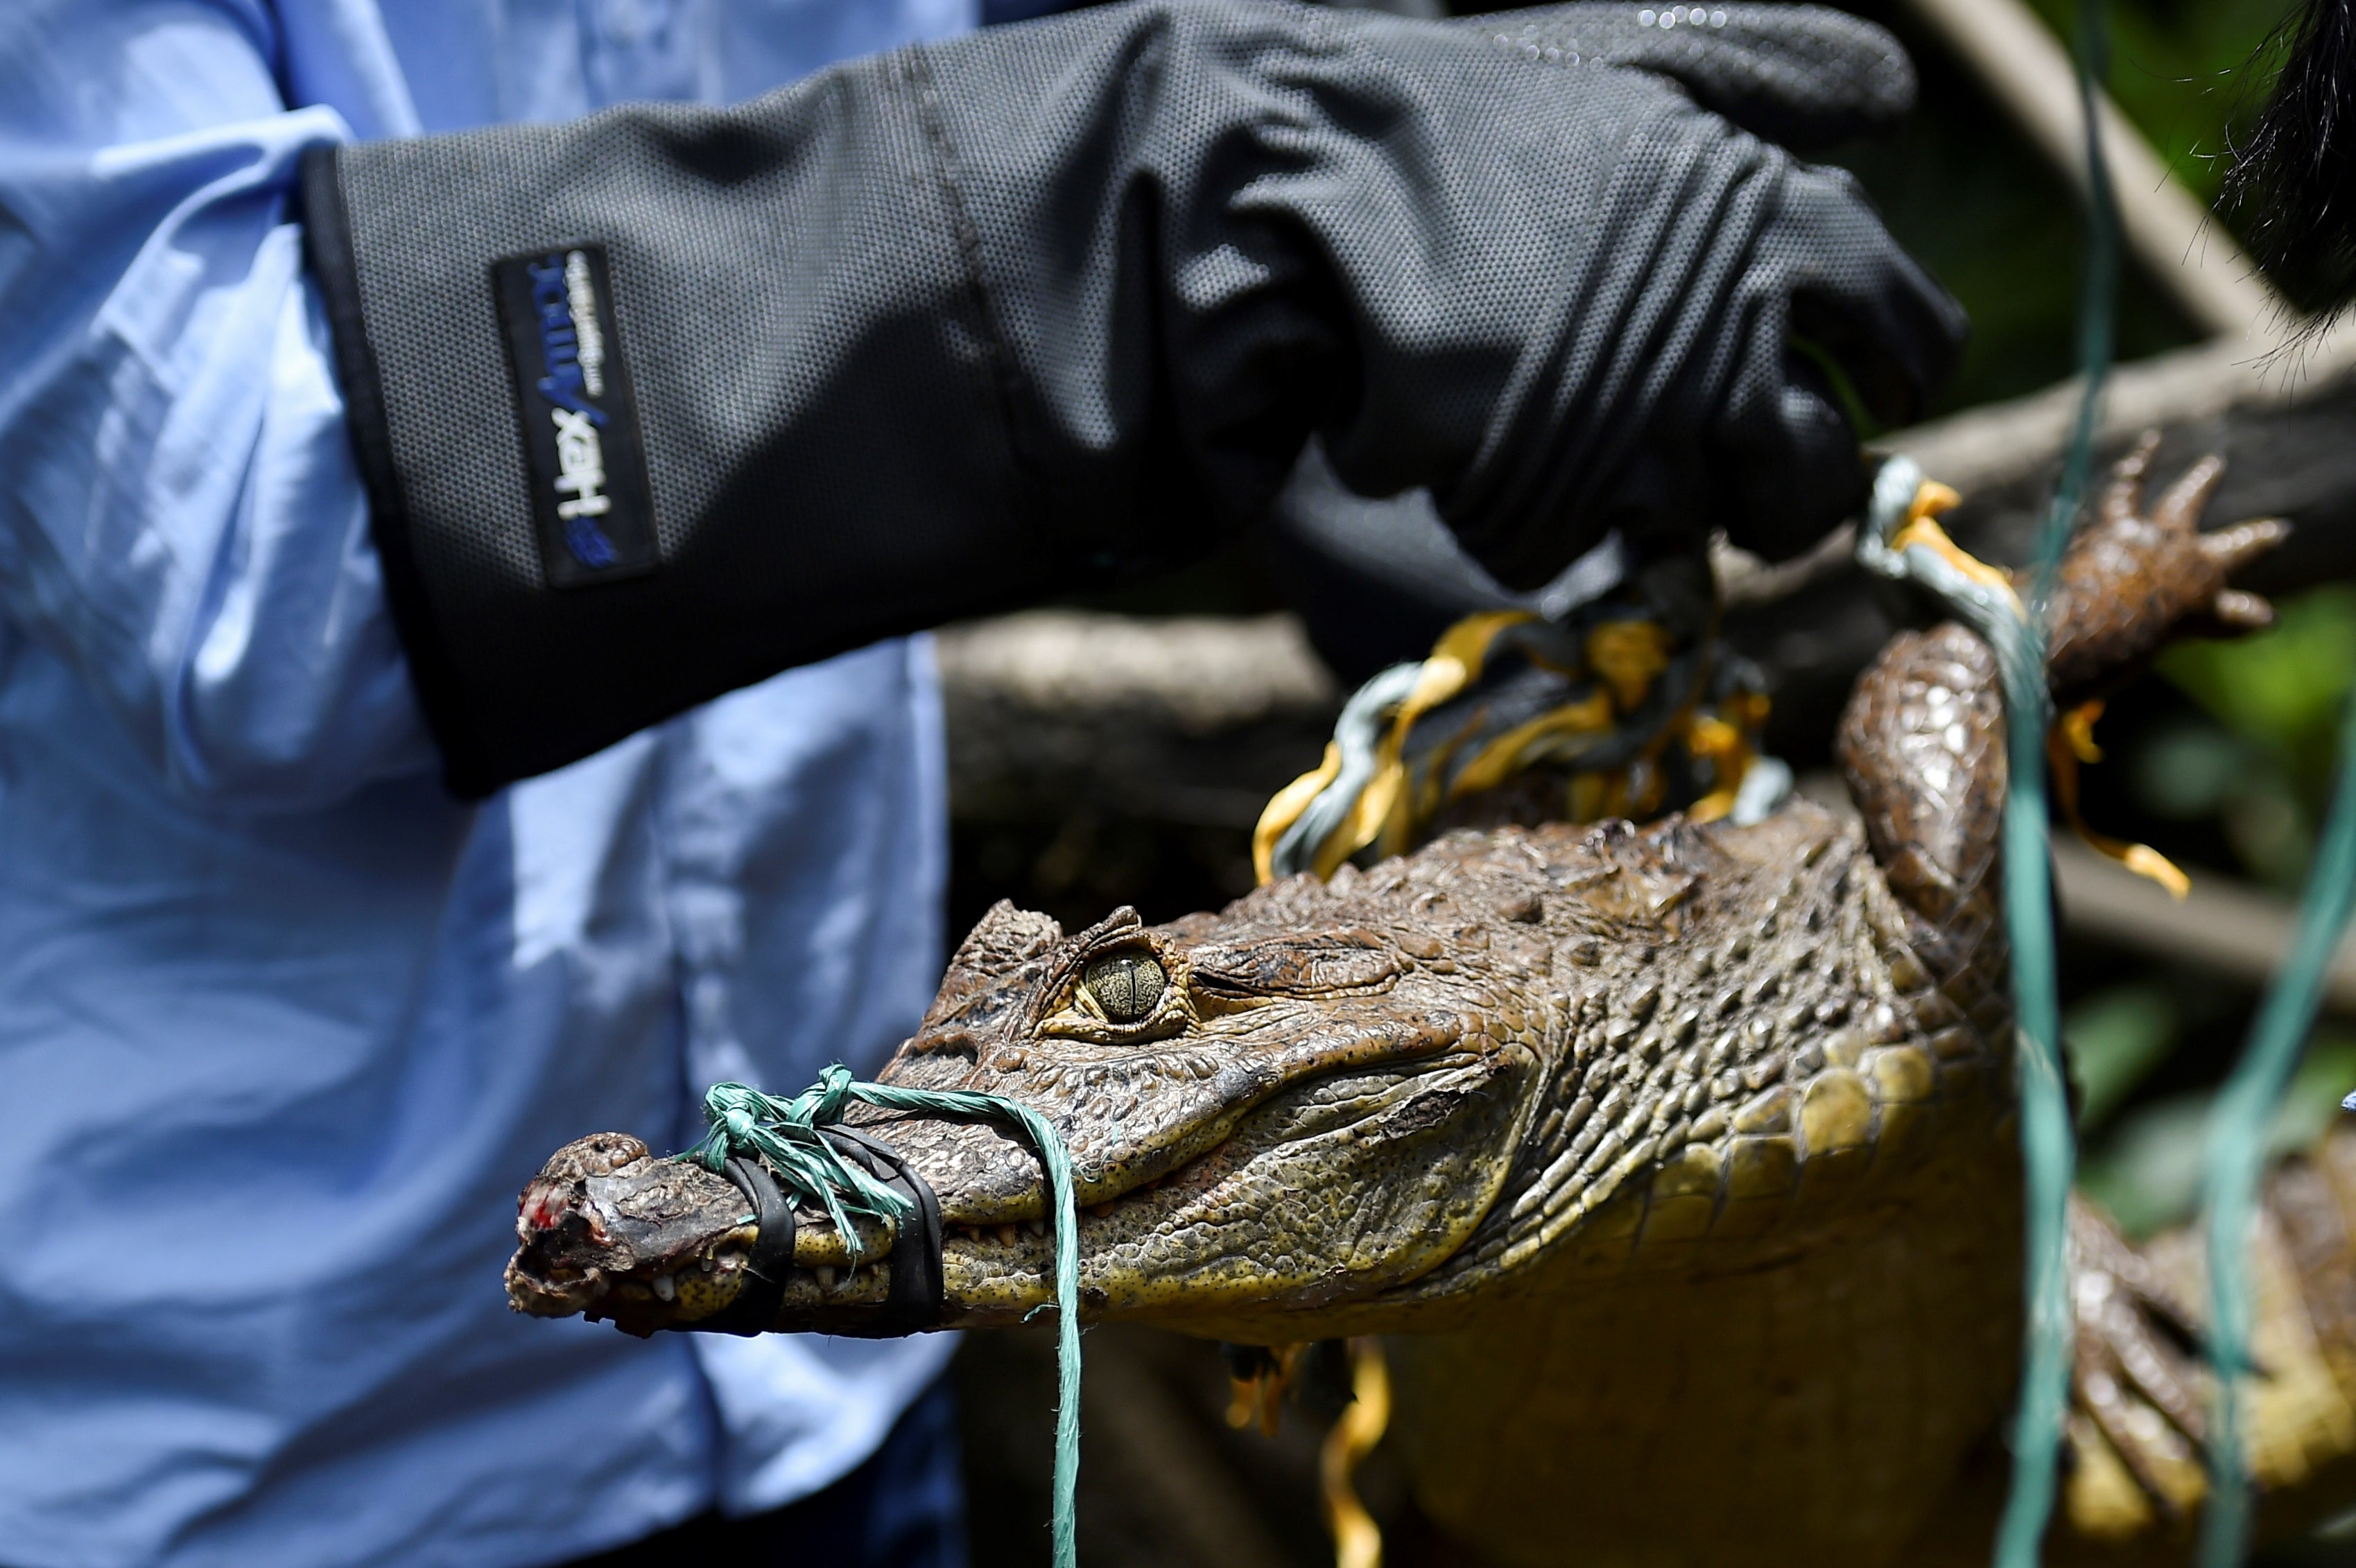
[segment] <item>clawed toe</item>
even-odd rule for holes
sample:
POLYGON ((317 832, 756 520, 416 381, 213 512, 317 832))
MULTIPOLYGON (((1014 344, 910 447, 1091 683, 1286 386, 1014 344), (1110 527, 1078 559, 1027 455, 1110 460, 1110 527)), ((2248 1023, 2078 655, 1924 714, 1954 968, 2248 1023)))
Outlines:
POLYGON ((2198 461, 2176 480, 2151 513, 2152 523, 2169 532, 2190 534, 2196 530, 2201 517, 2223 475, 2226 464, 2222 456, 2212 453, 2198 461))
POLYGON ((2227 589, 2220 592, 2212 603, 2211 614, 2223 628, 2235 633, 2258 631, 2271 628, 2276 618, 2272 604, 2263 596, 2239 590, 2227 589))
POLYGON ((2219 487, 2226 464, 2212 453, 2179 474, 2149 512, 2138 511, 2158 443, 2156 435, 2147 435, 2115 468, 2093 524, 2080 533, 2063 557, 2048 605, 2049 666, 2056 699, 2066 707, 2102 695, 2143 667, 2169 639, 2184 635, 2231 635, 2273 624, 2273 608, 2256 594, 2227 587, 2229 575, 2286 539, 2290 525, 2272 518, 2245 522, 2205 535, 2199 531, 2200 517, 2219 487))
POLYGON ((2132 1478, 2147 1508, 2179 1517, 2196 1502, 2202 1488, 2204 1426, 2192 1316, 2136 1252, 2088 1204, 2073 1200, 2071 1214, 2071 1246, 2076 1326, 2072 1403, 2082 1420, 2072 1424, 2073 1445, 2099 1440, 2132 1478))
POLYGON ((2290 536, 2291 525, 2283 518, 2262 518, 2239 523, 2200 537, 2200 547, 2204 556, 2224 572, 2231 574, 2278 545, 2290 536))
MULTIPOLYGON (((2132 450, 2115 463, 2096 511, 2096 527, 2108 528, 2143 522, 2172 534, 2192 534, 2226 471, 2225 459, 2214 453, 2201 458, 2180 474, 2147 515, 2142 509, 2146 486, 2162 439, 2159 431, 2146 431, 2132 450)), ((2241 548, 2238 553, 2222 559, 2229 571, 2279 539, 2278 535, 2241 548)), ((2259 525, 2245 524, 2210 538, 2222 538, 2259 525)), ((2269 521, 2286 529, 2277 519, 2269 521)))
POLYGON ((2134 520, 2140 513, 2144 485, 2161 439, 2159 431, 2147 431, 2129 453, 2115 463, 2097 512, 2099 523, 2108 526, 2134 520))
MULTIPOLYGON (((2097 526, 2110 528, 2133 523, 2142 518, 2145 488, 2162 438, 2158 430, 2146 431, 2130 452, 2115 463, 2097 511, 2097 526)), ((2165 531, 2191 533, 2226 468, 2222 457, 2213 453, 2200 460, 2179 475, 2147 517, 2150 523, 2165 531)))

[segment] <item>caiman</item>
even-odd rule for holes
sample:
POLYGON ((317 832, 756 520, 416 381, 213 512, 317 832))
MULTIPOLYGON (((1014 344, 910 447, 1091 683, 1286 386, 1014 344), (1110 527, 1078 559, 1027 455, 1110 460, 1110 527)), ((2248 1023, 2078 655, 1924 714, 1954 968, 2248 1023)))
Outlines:
MULTIPOLYGON (((2005 1476, 2001 1441, 2020 1361, 2023 1215, 1998 859, 2005 734, 1992 655, 1953 624, 1896 636, 1858 684, 1837 740, 1854 813, 1796 800, 1754 825, 1613 822, 1457 831, 1369 869, 1278 881, 1220 911, 1150 927, 1125 908, 1078 933, 1001 902, 962 941, 931 1009, 882 1080, 1007 1095, 1047 1115, 1078 1172, 1083 1309, 1253 1346, 1385 1334, 1398 1394, 1392 1433, 1428 1513, 1494 1559, 1521 1564, 1985 1563, 2005 1476)), ((2133 1247, 2083 1204, 2072 1222, 2078 1340, 2066 1503, 2050 1539, 2052 1560, 2181 1561, 2202 1488, 2198 1249, 2181 1233, 2133 1247)), ((602 1317, 639 1334, 712 1317, 735 1297, 755 1232, 735 1185, 616 1133, 561 1149, 523 1194, 509 1295, 521 1311, 602 1317)), ((2261 1307, 2248 1457, 2269 1529, 2301 1529, 2356 1493, 2356 1140, 2339 1138, 2273 1175, 2254 1256, 2261 1307)), ((2148 443, 2120 466, 2050 594, 2050 684, 2064 711, 2136 671, 2168 637, 2264 624, 2269 607, 2226 581, 2284 526, 2197 527, 2222 465, 2203 461, 2145 512, 2148 443)), ((1031 1147, 996 1127, 862 1111, 851 1118, 910 1161, 938 1196, 949 1328, 1010 1325, 1053 1298, 1042 1169, 1031 1147)), ((821 1214, 803 1212, 777 1330, 862 1331, 884 1310, 894 1236, 878 1223, 859 1262, 821 1214)))

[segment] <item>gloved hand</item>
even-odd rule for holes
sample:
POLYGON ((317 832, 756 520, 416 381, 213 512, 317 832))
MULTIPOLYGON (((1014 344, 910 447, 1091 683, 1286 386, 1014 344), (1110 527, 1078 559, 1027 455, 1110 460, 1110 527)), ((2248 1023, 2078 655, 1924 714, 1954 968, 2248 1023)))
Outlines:
POLYGON ((1577 6, 1449 25, 1250 0, 1145 0, 852 63, 734 110, 637 105, 559 126, 516 126, 322 153, 305 170, 305 213, 394 603, 454 788, 470 795, 567 762, 717 693, 870 640, 1195 553, 1263 512, 1312 431, 1344 484, 1369 496, 1426 486, 1465 546, 1506 583, 1540 581, 1612 528, 1725 527, 1748 549, 1788 554, 1832 526, 1864 493, 1854 436, 1798 336, 1835 359, 1879 419, 1904 420, 1949 367, 1962 332, 1957 310, 1891 242, 1846 176, 1801 165, 1693 101, 1812 141, 1888 119, 1912 97, 1904 58, 1878 29, 1809 9, 1577 6))

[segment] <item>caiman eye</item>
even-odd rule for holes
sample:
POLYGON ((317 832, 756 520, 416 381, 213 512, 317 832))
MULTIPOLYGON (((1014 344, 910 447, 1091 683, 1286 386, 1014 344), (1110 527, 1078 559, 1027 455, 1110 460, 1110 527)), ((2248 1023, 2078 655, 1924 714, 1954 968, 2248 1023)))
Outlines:
POLYGON ((1158 962, 1150 955, 1133 951, 1104 955, 1087 964, 1082 980, 1108 1021, 1126 1024, 1139 1022, 1151 1015, 1165 987, 1166 976, 1158 962))

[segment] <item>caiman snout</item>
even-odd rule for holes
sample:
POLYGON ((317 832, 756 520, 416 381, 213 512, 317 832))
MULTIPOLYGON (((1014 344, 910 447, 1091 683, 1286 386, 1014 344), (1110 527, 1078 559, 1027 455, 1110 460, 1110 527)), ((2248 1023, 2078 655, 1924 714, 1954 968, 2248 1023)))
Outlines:
MULTIPOLYGON (((1064 1138, 1076 1179, 1084 1307, 1091 1312, 1149 1315, 1168 1302, 1317 1305, 1403 1282, 1443 1258, 1482 1217, 1534 1060, 1441 959, 1373 930, 1301 927, 1273 909, 1263 925, 1233 917, 1149 929, 1128 909, 1069 939, 1050 920, 1001 904, 965 941, 924 1024, 881 1076, 897 1087, 986 1092, 1038 1110, 1064 1138)), ((757 1232, 744 1192, 692 1161, 652 1157, 637 1139, 609 1133, 566 1146, 524 1192, 508 1289, 519 1311, 610 1318, 633 1332, 683 1326, 723 1310, 739 1290, 757 1232)), ((1050 1298, 1053 1258, 1043 1164, 1014 1128, 858 1107, 845 1118, 902 1158, 938 1198, 948 1327, 1012 1321, 1050 1298)), ((852 1238, 803 1207, 777 1326, 858 1333, 889 1293, 895 1227, 862 1220, 852 1238)))

